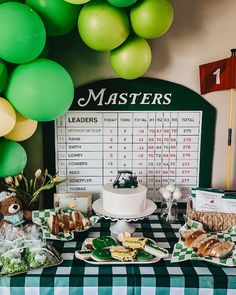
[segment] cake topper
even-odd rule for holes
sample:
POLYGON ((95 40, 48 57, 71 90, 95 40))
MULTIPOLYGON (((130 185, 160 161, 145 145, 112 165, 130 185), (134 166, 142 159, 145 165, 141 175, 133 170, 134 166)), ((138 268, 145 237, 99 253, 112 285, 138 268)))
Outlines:
POLYGON ((134 188, 138 186, 137 176, 133 176, 133 172, 129 170, 118 170, 118 173, 116 178, 114 182, 113 183, 113 187, 116 188, 134 188))

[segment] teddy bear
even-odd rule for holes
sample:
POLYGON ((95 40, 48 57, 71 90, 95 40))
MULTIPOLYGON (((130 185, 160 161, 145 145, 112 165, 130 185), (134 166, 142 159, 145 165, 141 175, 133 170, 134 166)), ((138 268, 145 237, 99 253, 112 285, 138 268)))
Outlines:
POLYGON ((26 221, 30 221, 32 217, 32 212, 27 210, 23 210, 23 205, 21 200, 17 195, 15 192, 3 191, 0 194, 0 213, 3 217, 3 218, 0 222, 0 228, 3 224, 7 223, 11 224, 15 226, 19 225, 25 222, 26 221))

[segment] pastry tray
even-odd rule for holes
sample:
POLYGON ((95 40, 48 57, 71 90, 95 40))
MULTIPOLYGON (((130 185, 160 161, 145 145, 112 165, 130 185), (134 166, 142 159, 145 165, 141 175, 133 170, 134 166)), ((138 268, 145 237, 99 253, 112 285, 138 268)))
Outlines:
POLYGON ((1 275, 0 273, 0 278, 3 277, 14 276, 30 272, 31 271, 33 271, 37 269, 42 269, 54 266, 60 265, 63 261, 63 259, 56 249, 51 245, 49 244, 42 248, 45 248, 51 252, 52 252, 53 256, 55 260, 55 263, 48 264, 48 265, 37 267, 39 268, 30 268, 27 270, 21 272, 17 272, 8 274, 5 274, 1 275))

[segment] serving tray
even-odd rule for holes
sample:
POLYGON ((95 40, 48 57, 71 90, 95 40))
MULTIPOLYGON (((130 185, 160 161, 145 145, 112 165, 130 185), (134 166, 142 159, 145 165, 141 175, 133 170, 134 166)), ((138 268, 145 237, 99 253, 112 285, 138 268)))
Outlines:
MULTIPOLYGON (((84 232, 88 230, 92 227, 99 221, 100 217, 95 215, 90 217, 91 225, 86 227, 84 230, 77 231, 73 230, 68 233, 63 233, 61 232, 57 235, 53 235, 50 231, 48 226, 47 225, 47 219, 56 212, 57 208, 52 208, 54 209, 49 209, 33 211, 32 215, 32 219, 34 223, 40 225, 42 228, 42 235, 44 239, 58 240, 65 241, 73 240, 74 238, 74 232, 79 233, 80 233, 84 232)), ((65 214, 72 211, 73 210, 65 209, 61 209, 65 214)))
MULTIPOLYGON (((109 261, 96 261, 90 258, 88 259, 84 259, 78 258, 78 253, 76 250, 75 253, 76 258, 77 258, 86 262, 90 264, 99 265, 116 265, 114 264, 121 265, 140 264, 150 264, 155 263, 162 259, 162 257, 157 257, 157 256, 149 260, 139 261, 134 259, 133 261, 121 261, 114 259, 113 259, 109 261)), ((85 250, 85 243, 86 239, 85 239, 82 245, 81 250, 85 250)), ((168 252, 166 249, 159 247, 160 248, 164 251, 166 252, 166 256, 168 256, 168 252)), ((156 241, 149 239, 153 244, 157 245, 156 241)), ((118 244, 117 246, 119 246, 118 244)))
POLYGON ((42 269, 54 266, 56 266, 62 263, 63 261, 63 259, 56 249, 51 245, 49 244, 42 248, 46 248, 48 251, 52 252, 53 256, 55 260, 55 263, 47 264, 49 265, 42 266, 35 268, 29 268, 26 270, 25 271, 12 273, 0 275, 0 279, 2 277, 14 276, 29 272, 38 269, 42 269))

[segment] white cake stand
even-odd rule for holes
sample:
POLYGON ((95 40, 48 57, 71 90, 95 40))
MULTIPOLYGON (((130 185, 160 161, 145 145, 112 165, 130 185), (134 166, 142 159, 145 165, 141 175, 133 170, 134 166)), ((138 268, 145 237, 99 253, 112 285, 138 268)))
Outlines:
POLYGON ((146 209, 141 213, 143 214, 126 216, 124 215, 116 215, 114 214, 112 215, 104 210, 103 207, 102 202, 102 198, 101 198, 97 200, 92 204, 92 207, 95 213, 99 216, 103 218, 108 219, 112 221, 116 221, 116 223, 115 223, 110 226, 110 230, 113 234, 117 235, 122 232, 126 232, 133 233, 135 230, 135 226, 129 224, 129 222, 134 221, 140 220, 150 215, 155 211, 157 207, 155 203, 151 200, 147 199, 146 202, 146 209))

